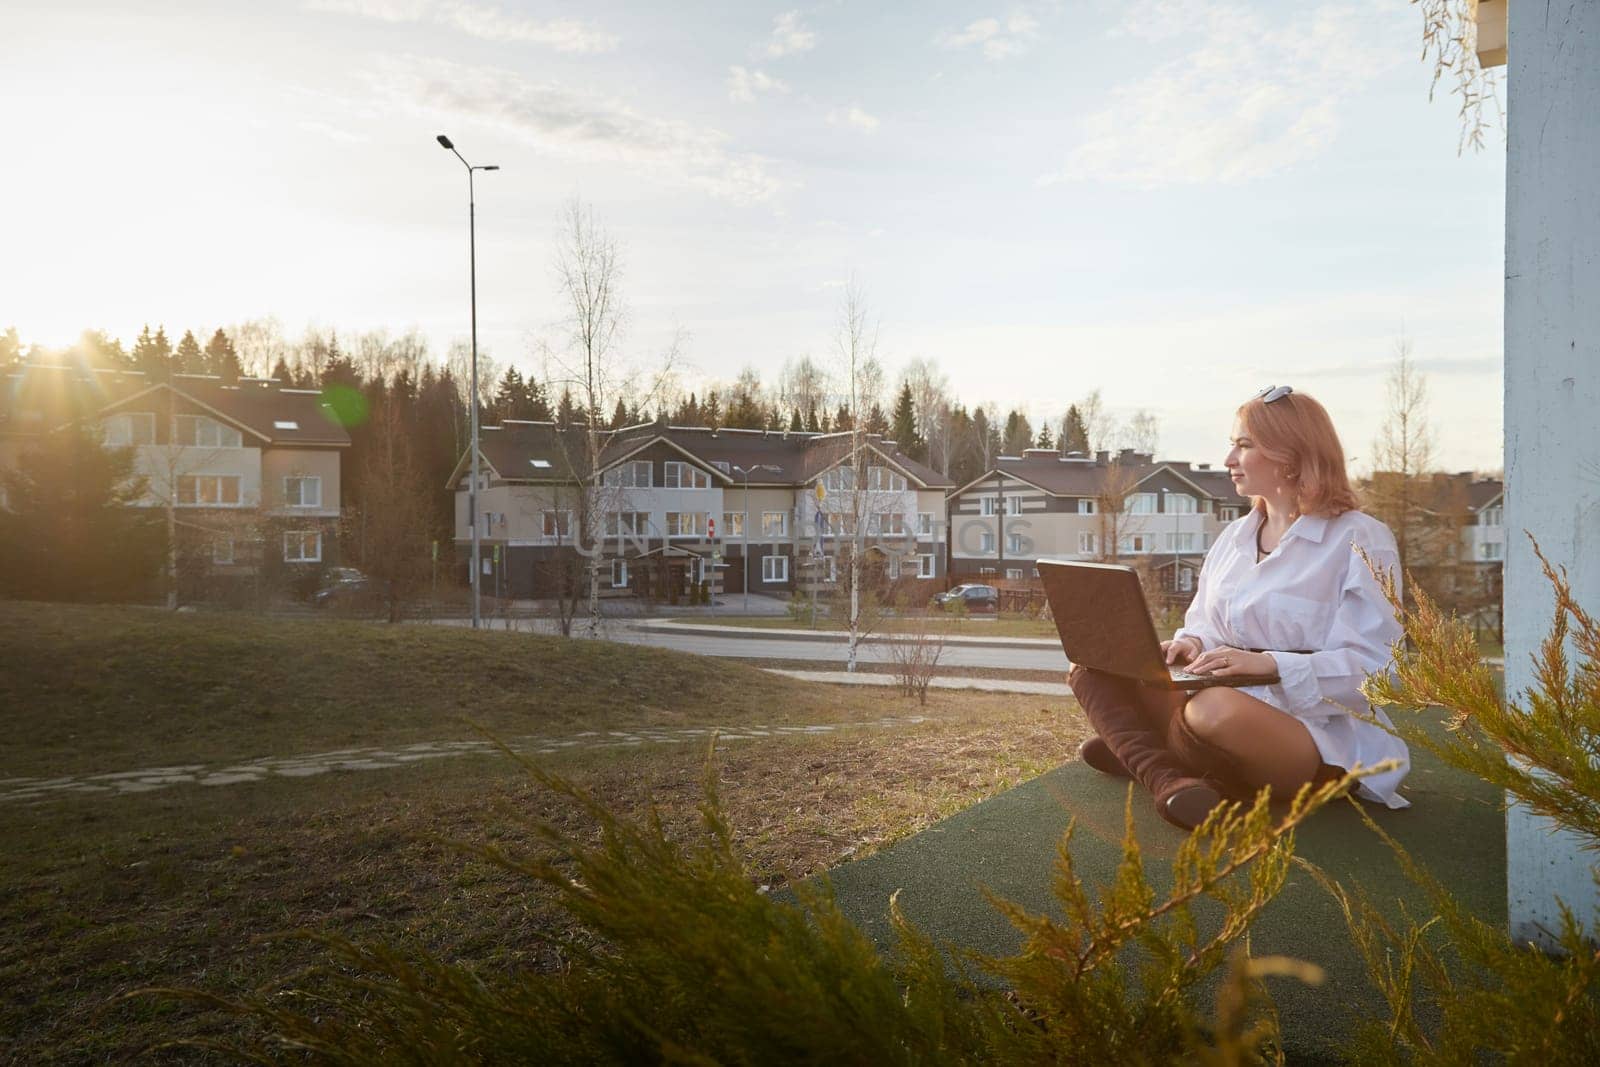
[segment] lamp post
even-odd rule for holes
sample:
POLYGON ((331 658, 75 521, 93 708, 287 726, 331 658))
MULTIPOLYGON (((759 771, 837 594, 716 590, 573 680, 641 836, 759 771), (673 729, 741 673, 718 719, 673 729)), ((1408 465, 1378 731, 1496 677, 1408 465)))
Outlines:
POLYGON ((748 535, 749 521, 748 495, 749 489, 749 477, 752 472, 761 470, 776 471, 777 468, 762 464, 753 465, 747 469, 736 464, 732 464, 731 469, 740 473, 744 479, 742 534, 742 563, 744 592, 743 597, 745 614, 748 615, 749 601, 749 539, 748 535))
POLYGON ((464 164, 469 178, 469 255, 471 318, 470 421, 471 478, 469 492, 469 521, 471 528, 471 572, 470 576, 472 627, 477 630, 481 624, 480 594, 481 572, 477 497, 479 489, 479 394, 476 337, 475 236, 475 212, 474 171, 498 171, 498 165, 470 165, 457 150, 448 136, 441 134, 435 138, 443 148, 450 151, 464 164))
MULTIPOLYGON (((1179 519, 1177 511, 1170 511, 1175 526, 1172 535, 1173 568, 1172 587, 1172 602, 1175 608, 1179 597, 1180 561, 1179 550, 1179 519)), ((1163 487, 1160 491, 1163 511, 1168 512, 1171 507, 1171 497, 1167 488, 1163 487)))

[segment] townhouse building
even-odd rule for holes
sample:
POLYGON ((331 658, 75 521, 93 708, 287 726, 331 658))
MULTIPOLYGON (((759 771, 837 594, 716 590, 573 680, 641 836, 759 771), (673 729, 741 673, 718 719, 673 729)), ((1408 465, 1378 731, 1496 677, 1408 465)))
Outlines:
POLYGON ((1177 602, 1190 598, 1202 559, 1222 528, 1243 514, 1249 503, 1235 494, 1226 470, 1209 465, 1167 460, 1132 451, 1063 454, 1053 449, 1029 449, 1019 456, 1000 456, 991 470, 953 491, 948 501, 951 577, 1024 582, 1037 578, 1037 559, 1114 560, 1141 566, 1177 602))
POLYGON ((255 576, 263 565, 317 569, 336 560, 343 455, 351 440, 316 391, 286 388, 275 380, 246 378, 227 382, 213 376, 179 374, 154 382, 139 372, 28 364, 7 374, 0 395, 0 471, 14 466, 26 450, 50 447, 51 436, 76 421, 98 425, 106 446, 132 448, 135 472, 145 489, 133 506, 170 512, 172 530, 191 569, 198 563, 215 576, 255 576))
MULTIPOLYGON (((859 510, 866 562, 877 576, 937 579, 945 574, 944 496, 950 481, 873 434, 862 438, 866 485, 856 494, 851 435, 670 426, 662 421, 602 433, 599 484, 588 478, 586 430, 549 423, 506 421, 481 431, 478 521, 483 589, 514 597, 548 596, 572 582, 586 582, 589 565, 598 568, 602 594, 672 600, 703 594, 820 592, 837 586, 852 542, 859 510)), ((450 480, 456 495, 455 548, 463 564, 470 558, 470 453, 463 456, 450 480)))

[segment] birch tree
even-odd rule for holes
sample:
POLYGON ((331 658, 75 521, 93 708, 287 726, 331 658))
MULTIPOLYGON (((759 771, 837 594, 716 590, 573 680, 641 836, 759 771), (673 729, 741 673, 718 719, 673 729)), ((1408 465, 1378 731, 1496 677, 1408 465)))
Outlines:
POLYGON ((853 278, 846 287, 839 310, 834 335, 835 351, 845 372, 850 423, 850 453, 851 485, 848 491, 849 579, 849 604, 847 650, 847 672, 856 671, 862 632, 861 583, 869 501, 864 423, 866 412, 864 406, 881 386, 881 373, 876 359, 877 325, 870 323, 864 294, 853 278))
POLYGON ((1372 478, 1369 489, 1369 506, 1375 516, 1387 523, 1395 535, 1402 575, 1418 565, 1417 550, 1428 525, 1429 495, 1420 483, 1433 464, 1434 437, 1428 420, 1427 379, 1414 366, 1410 339, 1402 336, 1396 344, 1396 357, 1385 383, 1386 403, 1385 417, 1372 446, 1372 478))

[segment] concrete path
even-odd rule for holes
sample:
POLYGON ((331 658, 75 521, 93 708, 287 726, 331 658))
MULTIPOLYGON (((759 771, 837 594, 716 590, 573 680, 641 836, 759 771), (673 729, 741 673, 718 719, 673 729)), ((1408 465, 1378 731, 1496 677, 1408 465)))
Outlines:
MULTIPOLYGON (((340 771, 364 771, 396 768, 429 760, 498 751, 489 740, 423 742, 394 748, 355 747, 291 757, 270 757, 219 765, 185 764, 52 778, 0 777, 0 803, 37 803, 63 796, 90 795, 108 798, 165 789, 180 785, 227 786, 260 781, 272 777, 304 778, 340 771)), ((738 727, 643 727, 630 730, 586 731, 564 736, 528 736, 506 740, 511 750, 530 755, 547 755, 565 751, 634 747, 653 744, 702 743, 715 732, 719 743, 786 735, 824 735, 851 729, 896 729, 927 722, 926 717, 913 715, 854 722, 805 725, 746 725, 738 727)))

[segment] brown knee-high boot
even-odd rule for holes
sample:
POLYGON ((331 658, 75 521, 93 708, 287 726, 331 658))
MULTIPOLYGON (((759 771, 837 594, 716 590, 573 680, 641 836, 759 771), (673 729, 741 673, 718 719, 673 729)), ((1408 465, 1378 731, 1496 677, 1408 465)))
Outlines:
POLYGON ((1167 747, 1168 722, 1157 722, 1141 697, 1138 682, 1088 668, 1076 667, 1069 676, 1069 683, 1094 728, 1123 767, 1153 795, 1158 814, 1166 820, 1187 830, 1197 826, 1221 799, 1221 795, 1180 762, 1167 747))

